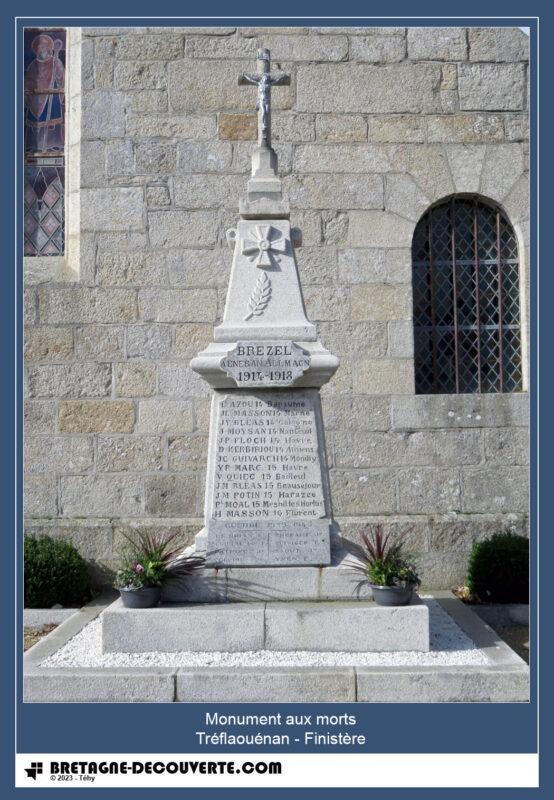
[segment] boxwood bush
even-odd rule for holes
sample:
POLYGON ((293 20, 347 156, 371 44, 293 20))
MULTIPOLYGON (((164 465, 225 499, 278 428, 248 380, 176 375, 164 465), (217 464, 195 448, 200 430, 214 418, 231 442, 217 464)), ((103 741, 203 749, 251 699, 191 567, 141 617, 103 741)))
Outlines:
POLYGON ((90 582, 87 564, 72 544, 66 541, 44 535, 39 537, 25 536, 24 545, 24 592, 25 608, 49 608, 57 604, 64 606, 78 606, 90 599, 90 582))
POLYGON ((529 603, 529 542, 526 537, 509 533, 499 533, 486 540, 474 543, 469 559, 467 578, 467 584, 472 596, 485 603, 529 603))

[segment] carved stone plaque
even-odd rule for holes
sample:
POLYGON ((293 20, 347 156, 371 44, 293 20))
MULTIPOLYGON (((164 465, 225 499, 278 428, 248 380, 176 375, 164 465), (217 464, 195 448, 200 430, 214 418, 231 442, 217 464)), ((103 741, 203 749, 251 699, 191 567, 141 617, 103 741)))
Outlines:
POLYGON ((242 387, 288 387, 310 367, 310 355, 293 341, 280 341, 239 341, 234 348, 220 362, 220 367, 242 387))
POLYGON ((273 521, 256 522, 212 520, 209 524, 208 563, 212 566, 242 566, 311 564, 316 565, 329 562, 329 521, 324 520, 289 520, 281 522, 273 521))
POLYGON ((297 390, 290 392, 228 393, 215 398, 214 419, 217 433, 210 443, 209 478, 206 514, 208 562, 215 565, 242 566, 252 565, 325 564, 330 561, 329 508, 319 395, 315 390, 297 390))

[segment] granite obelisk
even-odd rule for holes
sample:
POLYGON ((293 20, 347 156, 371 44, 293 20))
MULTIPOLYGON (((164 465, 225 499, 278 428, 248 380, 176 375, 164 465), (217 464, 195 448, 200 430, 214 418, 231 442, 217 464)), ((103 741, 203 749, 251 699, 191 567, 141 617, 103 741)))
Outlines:
POLYGON ((271 145, 271 87, 287 84, 291 79, 281 73, 271 74, 269 52, 261 49, 258 53, 258 73, 241 75, 238 83, 257 85, 258 141, 252 156, 252 176, 248 182, 246 198, 239 203, 240 217, 237 227, 227 232, 227 239, 234 252, 223 322, 214 329, 214 341, 190 363, 213 388, 205 504, 205 526, 196 539, 196 550, 206 553, 209 566, 246 566, 325 565, 330 563, 331 507, 319 388, 331 378, 339 363, 319 342, 316 329, 306 316, 294 251, 289 208, 282 194, 282 185, 277 170, 277 156, 271 145))

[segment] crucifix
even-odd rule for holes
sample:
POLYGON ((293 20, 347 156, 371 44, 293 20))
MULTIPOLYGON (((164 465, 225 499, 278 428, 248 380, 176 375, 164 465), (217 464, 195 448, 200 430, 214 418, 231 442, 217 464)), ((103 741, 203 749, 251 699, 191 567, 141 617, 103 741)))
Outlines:
POLYGON ((270 74, 270 52, 266 49, 259 49, 257 53, 258 73, 253 75, 246 73, 239 77, 239 85, 247 85, 252 84, 257 85, 257 99, 256 108, 258 112, 258 146, 271 148, 271 87, 279 85, 290 85, 290 76, 283 73, 270 74))

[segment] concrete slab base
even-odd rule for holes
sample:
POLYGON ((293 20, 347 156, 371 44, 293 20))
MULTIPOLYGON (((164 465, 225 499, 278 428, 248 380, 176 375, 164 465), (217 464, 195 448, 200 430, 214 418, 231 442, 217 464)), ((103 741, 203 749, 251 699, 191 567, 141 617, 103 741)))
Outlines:
POLYGON ((400 607, 384 607, 372 602, 338 601, 267 603, 265 615, 265 649, 271 650, 290 651, 298 650, 340 652, 368 652, 429 651, 429 608, 415 596, 411 605, 400 607))
POLYGON ((356 672, 354 668, 326 667, 296 667, 250 668, 242 669, 238 675, 237 670, 223 667, 183 669, 176 672, 176 702, 183 702, 322 702, 356 702, 356 672))
POLYGON ((24 702, 135 702, 163 703, 169 702, 204 703, 246 702, 250 703, 315 702, 427 703, 448 702, 529 702, 529 676, 527 667, 480 667, 365 668, 361 667, 280 667, 231 669, 224 667, 200 667, 181 670, 145 668, 141 669, 103 669, 85 668, 63 669, 32 669, 24 675, 24 702))
POLYGON ((62 608, 38 609, 26 608, 23 612, 23 623, 25 628, 35 629, 39 630, 45 625, 58 625, 70 618, 74 614, 78 612, 80 608, 62 608))
POLYGON ((29 702, 257 702, 263 703, 298 702, 529 702, 529 667, 474 612, 449 593, 435 593, 435 598, 486 656, 489 663, 483 666, 351 667, 194 667, 177 669, 156 667, 142 668, 51 668, 40 666, 44 660, 68 641, 105 608, 101 603, 81 610, 27 652, 24 658, 24 701, 29 702))
POLYGON ((119 599, 102 616, 103 651, 131 653, 155 651, 230 652, 261 650, 291 651, 298 650, 337 652, 393 652, 410 650, 427 652, 429 648, 429 609, 415 596, 413 603, 408 606, 394 608, 378 606, 373 602, 336 601, 273 603, 245 603, 168 605, 150 609, 126 609, 119 599))
POLYGON ((68 702, 83 703, 87 702, 148 703, 173 702, 175 698, 175 671, 170 669, 139 668, 96 669, 92 668, 82 668, 77 670, 57 669, 42 670, 32 669, 26 673, 24 680, 24 702, 68 702))
POLYGON ((478 605, 472 606, 472 610, 482 619, 488 624, 492 626, 510 627, 519 626, 529 626, 529 604, 494 604, 492 605, 478 605))
POLYGON ((156 651, 173 652, 183 651, 206 652, 226 651, 231 652, 263 649, 265 608, 263 603, 233 604, 208 604, 170 605, 147 609, 133 609, 124 607, 121 600, 117 601, 105 611, 102 620, 102 647, 104 652, 119 652, 132 653, 156 651))
POLYGON ((419 667, 415 669, 396 667, 387 669, 362 667, 356 669, 357 695, 357 702, 413 703, 448 702, 528 702, 529 686, 528 670, 519 666, 514 668, 506 667, 464 666, 466 667, 419 667))

